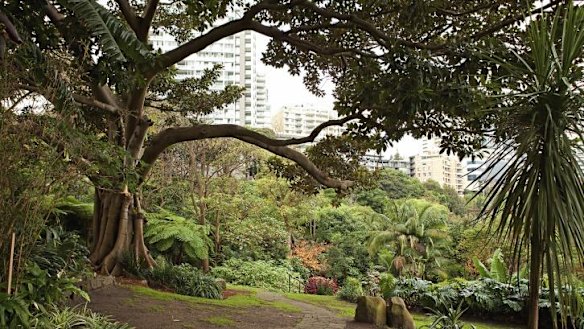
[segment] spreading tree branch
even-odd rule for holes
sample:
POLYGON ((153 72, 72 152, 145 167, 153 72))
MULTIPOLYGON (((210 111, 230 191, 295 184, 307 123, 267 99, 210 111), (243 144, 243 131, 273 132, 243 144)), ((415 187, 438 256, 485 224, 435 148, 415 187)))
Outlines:
POLYGON ((149 31, 154 17, 160 0, 149 0, 145 8, 142 16, 139 20, 139 31, 137 32, 137 36, 139 40, 144 42, 147 40, 149 31))
POLYGON ((0 12, 0 23, 2 23, 7 34, 11 41, 12 41, 19 44, 23 42, 16 28, 7 16, 1 11, 0 12))
POLYGON ((130 4, 127 0, 116 0, 116 4, 117 3, 124 18, 132 30, 137 34, 139 33, 140 28, 140 24, 138 20, 138 17, 130 4))
POLYGON ((148 76, 154 76, 162 70, 175 64, 190 55, 198 52, 204 49, 210 45, 220 40, 229 36, 245 30, 248 28, 248 22, 241 19, 238 19, 214 28, 208 32, 170 51, 163 54, 158 57, 158 64, 156 68, 149 72, 148 76))
POLYGON ((311 51, 318 54, 330 56, 335 55, 348 55, 357 54, 368 57, 378 57, 377 55, 356 49, 341 48, 341 47, 334 48, 326 47, 298 38, 292 36, 286 32, 274 27, 267 26, 254 21, 249 23, 251 30, 272 38, 272 39, 285 42, 304 51, 311 51))
POLYGON ((316 127, 313 132, 309 136, 302 138, 282 140, 273 139, 254 131, 241 126, 228 124, 218 125, 208 125, 204 124, 187 127, 181 127, 167 128, 155 136, 144 151, 140 171, 141 177, 146 177, 152 165, 163 151, 172 145, 182 142, 225 137, 231 137, 257 146, 273 153, 291 160, 298 164, 320 183, 329 187, 341 189, 346 189, 352 186, 353 182, 349 181, 333 179, 319 169, 303 154, 286 146, 314 141, 319 132, 327 127, 335 125, 341 125, 351 120, 361 117, 356 115, 341 119, 328 121, 316 127))
MULTIPOLYGON (((511 25, 522 19, 525 19, 526 15, 522 13, 515 16, 512 16, 502 21, 472 35, 471 39, 476 40, 493 33, 501 29, 511 25)), ((531 16, 540 13, 545 10, 552 7, 556 6, 565 2, 565 0, 554 0, 533 10, 528 14, 531 16)))

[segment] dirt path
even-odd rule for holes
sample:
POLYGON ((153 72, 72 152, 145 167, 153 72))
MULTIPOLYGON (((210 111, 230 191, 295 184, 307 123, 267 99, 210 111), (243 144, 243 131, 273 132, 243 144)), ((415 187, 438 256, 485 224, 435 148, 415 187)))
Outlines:
POLYGON ((302 311, 303 317, 301 321, 294 327, 297 329, 327 328, 334 329, 345 329, 347 325, 346 320, 340 318, 329 310, 309 304, 288 299, 281 295, 276 293, 263 291, 258 294, 258 297, 271 302, 275 301, 282 302, 299 307, 302 311))
POLYGON ((182 328, 212 329, 219 328, 268 329, 368 329, 375 327, 368 325, 355 323, 339 316, 325 308, 289 299, 277 293, 265 292, 258 292, 256 300, 264 301, 259 305, 236 307, 210 304, 173 299, 171 294, 163 298, 146 295, 124 286, 113 286, 97 290, 91 292, 91 301, 87 306, 94 311, 111 316, 115 320, 127 323, 138 329, 175 329, 182 328), (272 307, 272 303, 291 305, 297 311, 289 311, 272 307))

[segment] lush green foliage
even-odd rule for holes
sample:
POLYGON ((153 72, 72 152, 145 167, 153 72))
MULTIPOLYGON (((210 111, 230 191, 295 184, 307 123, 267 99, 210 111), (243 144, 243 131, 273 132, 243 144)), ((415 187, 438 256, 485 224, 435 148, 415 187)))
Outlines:
POLYGON ((471 281, 460 279, 452 281, 435 284, 431 282, 415 278, 408 279, 400 278, 397 282, 392 294, 403 298, 408 305, 422 308, 426 307, 431 308, 440 303, 446 303, 449 305, 457 305, 463 301, 468 307, 469 313, 480 316, 511 314, 517 314, 524 308, 527 294, 527 286, 525 281, 522 281, 518 284, 503 283, 490 279, 482 279, 471 281))
MULTIPOLYGON (((87 293, 78 288, 78 284, 88 273, 87 249, 81 243, 77 234, 63 231, 59 226, 46 229, 28 253, 27 259, 14 286, 14 295, 8 295, 4 292, 0 293, 0 325, 11 328, 15 328, 21 325, 26 327, 30 326, 34 318, 42 317, 47 313, 47 309, 61 305, 72 293, 89 300, 87 293)), ((2 290, 6 289, 5 283, 2 283, 2 290)))
POLYGON ((375 233, 369 247, 370 254, 375 254, 382 250, 387 249, 390 253, 382 254, 381 258, 393 275, 399 276, 404 275, 408 276, 429 277, 444 279, 447 275, 440 270, 440 261, 445 258, 441 255, 449 250, 449 241, 447 233, 448 227, 446 221, 449 212, 442 206, 425 201, 412 199, 404 203, 394 202, 390 209, 389 218, 380 225, 381 230, 375 233))
POLYGON ((287 291, 297 285, 297 280, 302 280, 300 274, 294 271, 290 265, 284 264, 277 264, 271 261, 246 261, 234 258, 225 262, 222 266, 214 267, 211 272, 217 277, 224 279, 228 282, 234 284, 265 288, 269 290, 287 291))
POLYGON ((214 277, 204 274, 198 269, 187 264, 176 265, 172 265, 162 261, 155 267, 145 273, 145 275, 150 285, 161 286, 172 290, 179 294, 190 296, 217 299, 222 298, 222 289, 216 282, 214 277))
POLYGON ((4 292, 0 292, 0 325, 6 328, 17 328, 20 326, 29 326, 32 314, 27 303, 24 299, 19 296, 9 295, 4 292))
POLYGON ((144 237, 152 250, 157 253, 166 255, 174 264, 181 264, 184 260, 192 262, 208 258, 211 241, 208 237, 210 229, 207 225, 200 225, 195 221, 175 214, 165 209, 159 208, 157 212, 147 214, 148 223, 145 227, 144 237))
POLYGON ((342 299, 348 301, 352 302, 356 302, 358 297, 363 296, 364 294, 361 281, 356 278, 350 277, 346 279, 344 284, 338 292, 337 296, 342 299))

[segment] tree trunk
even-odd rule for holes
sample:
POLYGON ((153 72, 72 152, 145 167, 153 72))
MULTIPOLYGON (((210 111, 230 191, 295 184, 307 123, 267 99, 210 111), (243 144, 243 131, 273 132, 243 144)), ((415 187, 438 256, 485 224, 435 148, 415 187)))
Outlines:
POLYGON ((541 250, 540 242, 538 241, 537 237, 532 236, 531 247, 529 281, 529 290, 528 323, 527 329, 538 329, 539 317, 539 303, 540 277, 540 271, 542 263, 541 250))
POLYGON ((215 219, 215 233, 214 237, 215 249, 215 257, 217 263, 217 260, 221 259, 221 233, 220 235, 221 223, 219 217, 220 213, 218 209, 216 212, 215 219))
POLYGON ((121 263, 122 257, 132 255, 139 261, 144 263, 149 267, 153 266, 154 262, 145 245, 143 235, 144 217, 140 207, 140 202, 138 198, 127 191, 118 191, 96 188, 95 194, 94 213, 92 229, 92 235, 91 252, 89 258, 98 273, 104 274, 119 275, 123 268, 121 263))

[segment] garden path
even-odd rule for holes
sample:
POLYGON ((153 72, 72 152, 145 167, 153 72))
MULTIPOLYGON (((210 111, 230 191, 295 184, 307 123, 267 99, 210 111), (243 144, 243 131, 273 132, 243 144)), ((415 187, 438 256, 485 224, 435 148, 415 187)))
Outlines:
POLYGON ((258 292, 258 297, 270 302, 284 302, 298 307, 302 310, 303 316, 302 320, 294 327, 297 329, 312 329, 316 328, 331 329, 345 329, 347 325, 347 321, 339 317, 332 312, 324 308, 302 302, 289 299, 277 293, 265 291, 258 292))

